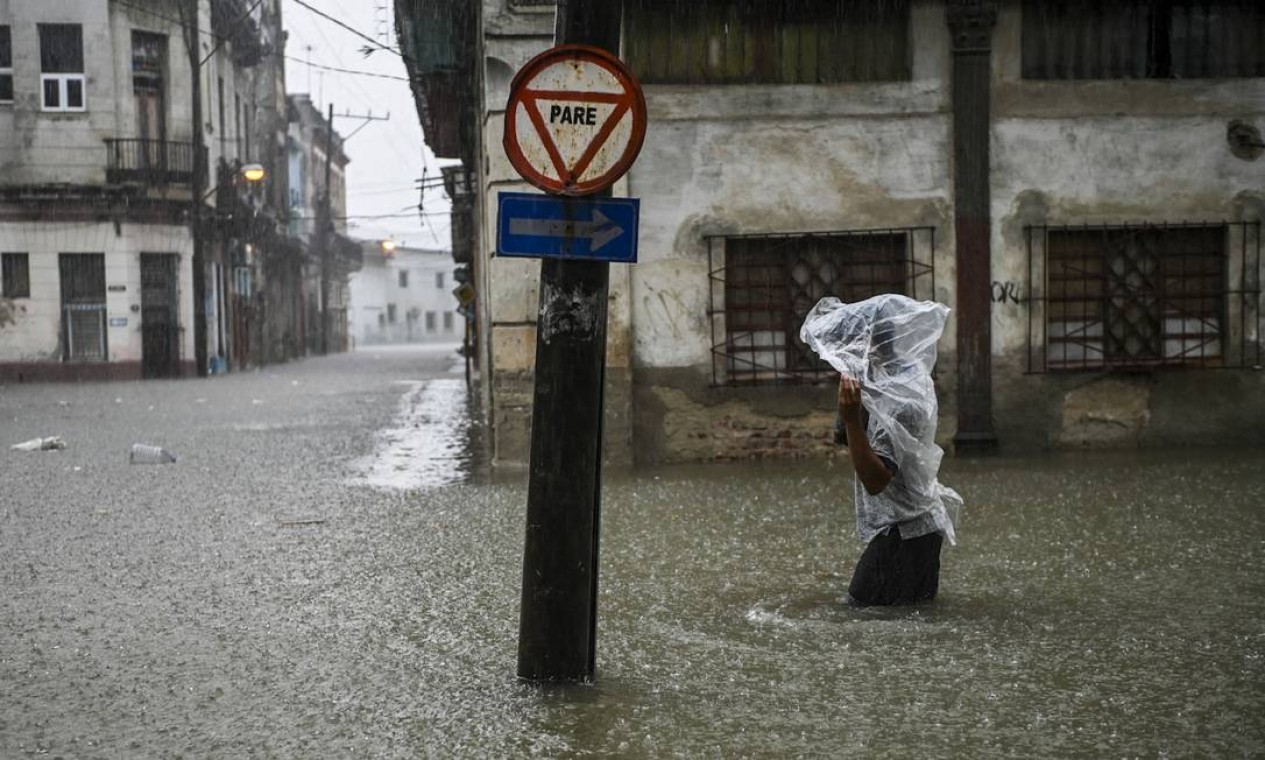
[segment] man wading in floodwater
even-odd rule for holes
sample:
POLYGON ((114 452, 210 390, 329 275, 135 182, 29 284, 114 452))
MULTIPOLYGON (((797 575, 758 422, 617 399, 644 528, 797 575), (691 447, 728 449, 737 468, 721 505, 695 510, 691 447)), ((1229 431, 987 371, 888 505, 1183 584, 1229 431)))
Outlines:
POLYGON ((839 421, 836 425, 836 441, 846 445, 856 474, 854 486, 858 537, 868 544, 855 569, 848 591, 848 602, 860 606, 910 604, 935 598, 939 584, 940 551, 944 538, 955 544, 954 519, 962 501, 956 492, 938 483, 937 475, 943 452, 935 442, 938 408, 931 373, 936 357, 936 347, 949 309, 933 302, 919 302, 900 295, 882 295, 854 304, 844 304, 835 298, 823 298, 809 313, 801 330, 801 339, 841 374, 838 393, 839 421))

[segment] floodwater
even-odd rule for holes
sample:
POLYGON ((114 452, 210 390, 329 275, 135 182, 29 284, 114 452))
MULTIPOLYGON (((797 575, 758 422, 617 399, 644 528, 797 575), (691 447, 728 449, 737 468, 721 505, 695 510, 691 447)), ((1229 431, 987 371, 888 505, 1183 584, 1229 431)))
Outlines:
POLYGON ((988 757, 1117 756, 1125 757, 1248 756, 1265 754, 1265 472, 1261 451, 1056 454, 1030 457, 947 460, 943 479, 966 496, 959 546, 946 549, 940 599, 916 608, 856 610, 840 603, 861 545, 853 538, 850 472, 844 460, 674 467, 607 475, 603 503, 597 681, 577 688, 512 684, 524 487, 510 483, 461 486, 463 508, 446 513, 446 552, 465 561, 437 572, 436 584, 454 591, 417 650, 452 681, 442 686, 444 727, 422 731, 444 754, 660 757, 943 756, 988 757))
POLYGON ((381 355, 327 359, 204 383, 13 389, 5 421, 17 441, 39 431, 26 416, 47 413, 72 443, 65 452, 9 455, 0 563, 6 590, 0 601, 0 756, 133 757, 1237 757, 1265 755, 1265 460, 1260 450, 1138 452, 946 461, 942 479, 966 499, 956 547, 945 549, 940 599, 917 608, 854 610, 840 603, 861 545, 853 538, 850 470, 843 459, 689 466, 607 473, 604 479, 597 677, 591 686, 533 686, 514 677, 526 488, 524 472, 481 472, 466 433, 477 432, 456 375, 381 355), (141 470, 123 464, 140 403, 171 409, 166 442, 182 453, 179 463, 141 470), (209 398, 184 404, 190 389, 209 398))
POLYGON ((598 682, 588 689, 520 690, 514 704, 529 720, 519 746, 552 755, 698 756, 1227 757, 1265 755, 1265 469, 1258 451, 1072 455, 948 462, 943 479, 967 497, 958 546, 945 552, 941 596, 934 604, 915 608, 854 610, 839 603, 860 548, 851 535, 849 471, 825 462, 675 468, 608 480, 604 505, 598 682))

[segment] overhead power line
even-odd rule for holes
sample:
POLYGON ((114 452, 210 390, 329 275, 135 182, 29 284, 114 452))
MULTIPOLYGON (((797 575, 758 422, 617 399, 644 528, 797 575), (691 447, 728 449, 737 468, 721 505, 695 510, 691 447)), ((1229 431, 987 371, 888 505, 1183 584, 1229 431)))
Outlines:
MULTIPOLYGON (((231 23, 231 27, 236 27, 258 8, 263 0, 256 0, 254 4, 231 23)), ((219 39, 217 43, 207 55, 199 62, 199 68, 203 65, 228 41, 228 37, 224 37, 219 39)))
MULTIPOLYGON (((328 218, 335 220, 385 219, 392 218, 412 218, 442 216, 450 216, 450 211, 444 211, 442 212, 428 212, 396 213, 382 214, 334 216, 328 218)), ((314 215, 292 215, 288 218, 296 221, 305 220, 315 220, 319 218, 314 215)))
MULTIPOLYGON (((125 0, 112 0, 117 4, 146 14, 158 19, 164 20, 184 28, 186 24, 184 20, 172 17, 155 11, 150 8, 125 0)), ((228 39, 227 37, 221 37, 213 32, 196 27, 192 28, 196 33, 212 37, 217 41, 221 43, 228 39)))
POLYGON ((374 49, 381 49, 394 54, 405 60, 410 60, 403 52, 383 44, 371 37, 340 20, 324 12, 301 0, 293 0, 296 4, 325 19, 364 40, 371 44, 374 49))
POLYGON ((339 73, 365 76, 407 82, 411 80, 407 77, 360 70, 356 70, 313 63, 306 60, 293 56, 285 55, 284 59, 307 65, 319 69, 339 73))

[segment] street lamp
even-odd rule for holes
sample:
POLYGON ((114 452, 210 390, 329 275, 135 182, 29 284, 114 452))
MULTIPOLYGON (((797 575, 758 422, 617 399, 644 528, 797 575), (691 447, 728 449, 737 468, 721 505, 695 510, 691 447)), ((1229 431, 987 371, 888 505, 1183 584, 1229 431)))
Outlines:
POLYGON ((233 174, 229 180, 219 182, 208 189, 200 200, 204 202, 227 185, 236 186, 240 180, 252 185, 260 183, 266 178, 267 174, 265 167, 257 162, 240 166, 233 174))
POLYGON ((398 243, 393 239, 385 239, 379 242, 385 257, 390 258, 394 256, 395 252, 398 247, 398 243))
POLYGON ((255 163, 250 163, 242 166, 239 171, 239 176, 246 181, 252 183, 257 183, 263 181, 266 176, 266 170, 261 164, 255 163))

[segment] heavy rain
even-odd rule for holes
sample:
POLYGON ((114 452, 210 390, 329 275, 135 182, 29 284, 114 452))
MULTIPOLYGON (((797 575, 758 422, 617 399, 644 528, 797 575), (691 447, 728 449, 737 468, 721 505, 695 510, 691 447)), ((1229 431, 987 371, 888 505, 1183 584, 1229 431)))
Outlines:
POLYGON ((51 423, 73 445, 58 453, 6 455, 1 676, 6 683, 0 755, 19 756, 463 756, 1252 756, 1262 744, 1265 595, 1258 572, 1265 557, 1265 476, 1258 451, 1132 452, 948 459, 943 476, 972 500, 959 525, 959 545, 945 552, 941 595, 932 605, 853 609, 841 601, 861 546, 852 537, 850 470, 843 460, 669 466, 609 475, 604 485, 598 676, 593 686, 523 686, 514 675, 525 486, 517 474, 491 476, 472 454, 480 431, 445 393, 454 378, 445 356, 397 350, 307 361, 205 385, 189 404, 183 382, 8 387, 1 407, 6 430, 20 437, 51 423), (436 452, 446 467, 397 486, 363 485, 360 457, 382 450, 377 466, 390 470, 392 429, 420 416, 435 443, 461 432, 461 445, 436 452), (126 450, 139 429, 180 456, 175 465, 129 467, 126 450))
POLYGON ((479 0, 0 0, 0 758, 307 757, 1254 757, 1265 753, 1265 406, 1261 232, 1265 211, 1265 9, 1247 0, 868 0, 479 0))

